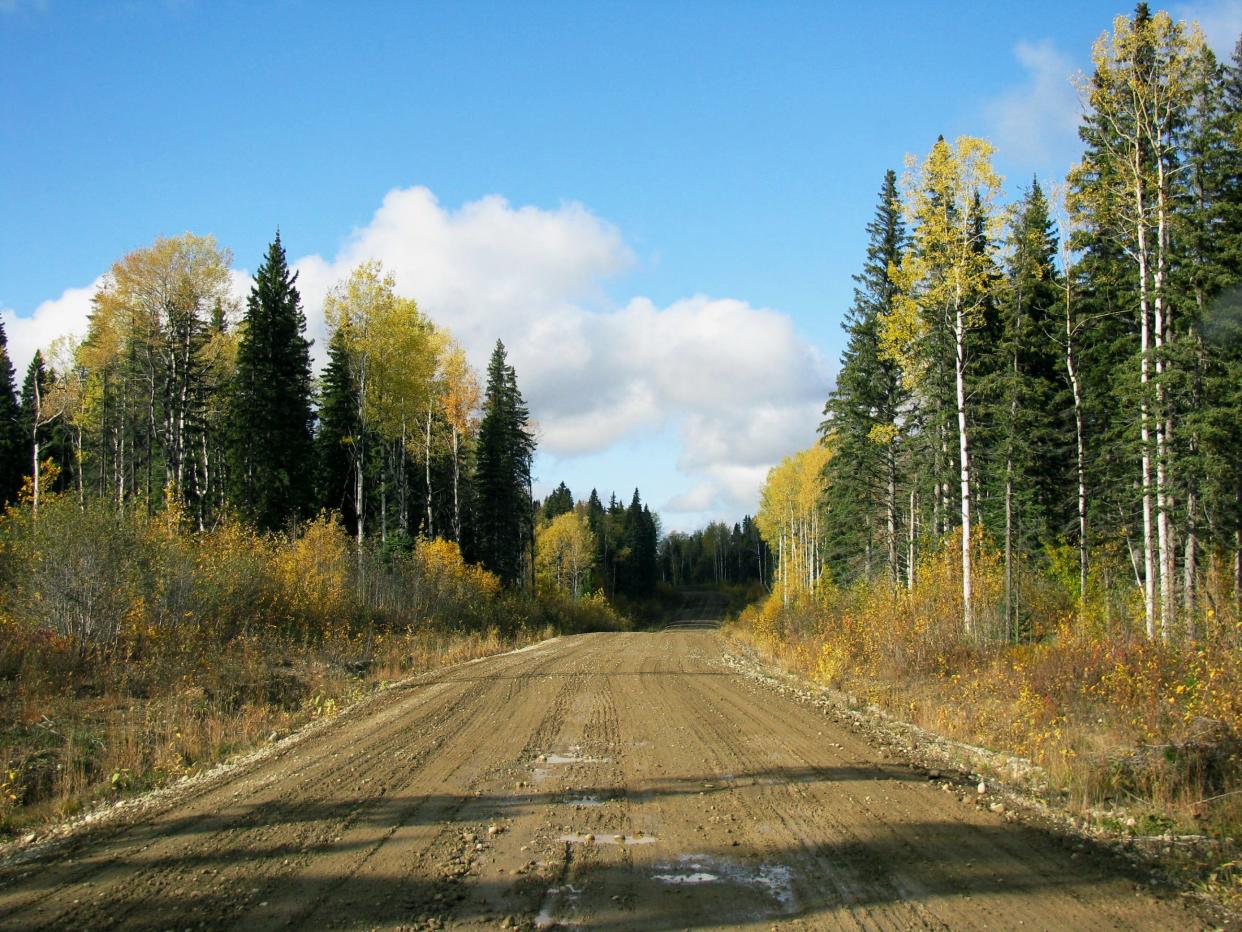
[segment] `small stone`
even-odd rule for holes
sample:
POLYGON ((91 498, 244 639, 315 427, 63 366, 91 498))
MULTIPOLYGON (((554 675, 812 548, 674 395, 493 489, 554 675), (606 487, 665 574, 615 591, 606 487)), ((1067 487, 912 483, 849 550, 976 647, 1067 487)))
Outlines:
POLYGON ((596 839, 593 833, 589 833, 584 836, 584 841, 588 843, 594 843, 596 839))
POLYGON ((495 824, 491 824, 487 829, 488 835, 494 837, 502 832, 503 830, 501 827, 495 824))
POLYGON ((1003 803, 998 802, 990 805, 989 807, 990 811, 997 814, 1001 814, 1005 812, 1005 807, 1003 803))
POLYGON ((977 792, 980 796, 987 792, 987 784, 981 780, 977 787, 977 792))

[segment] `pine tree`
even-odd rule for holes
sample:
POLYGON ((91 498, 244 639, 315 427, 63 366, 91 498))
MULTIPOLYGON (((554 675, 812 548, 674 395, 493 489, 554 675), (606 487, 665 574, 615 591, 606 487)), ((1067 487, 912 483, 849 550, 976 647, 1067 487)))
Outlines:
POLYGON ((329 358, 322 377, 318 428, 315 439, 317 471, 316 482, 318 507, 342 513, 344 523, 351 535, 356 534, 357 518, 355 506, 353 472, 354 460, 349 451, 350 446, 358 441, 361 429, 357 414, 359 407, 357 389, 353 382, 343 332, 338 330, 329 341, 329 358))
POLYGON ((541 511, 544 521, 551 521, 560 515, 573 510, 574 506, 573 496, 563 480, 548 496, 542 505, 541 511))
POLYGON ((312 461, 312 432, 310 342, 304 336, 306 323, 296 285, 297 273, 290 271, 278 231, 257 273, 249 297, 237 355, 229 427, 232 443, 233 502, 263 530, 275 530, 310 516, 314 497, 313 476, 305 467, 312 461))
POLYGON ((1059 325, 1060 297, 1055 260, 1058 246, 1047 201, 1037 181, 1033 181, 1019 206, 1008 239, 1008 255, 1003 286, 998 292, 995 335, 989 338, 992 367, 979 384, 981 431, 981 487, 986 490, 984 514, 995 535, 1005 543, 1005 628, 1014 636, 1018 634, 1017 575, 1023 558, 1033 556, 1043 544, 1063 534, 1071 520, 1064 492, 1071 480, 1070 447, 1072 402, 1066 396, 1066 385, 1058 347, 1053 338, 1059 325))
POLYGON ((23 477, 29 467, 25 454, 26 446, 26 436, 22 425, 24 421, 14 382, 15 374, 8 352, 6 337, 2 322, 0 322, 0 509, 6 504, 16 501, 23 477))
POLYGON ((657 574, 657 531, 654 518, 641 500, 639 491, 636 487, 630 504, 624 513, 624 546, 617 570, 617 590, 635 599, 647 597, 654 591, 657 574))
POLYGON ((830 438, 837 455, 828 463, 828 480, 833 493, 826 515, 826 531, 834 546, 828 557, 835 579, 846 580, 861 574, 869 579, 881 554, 890 580, 895 583, 900 576, 899 541, 900 534, 898 465, 901 454, 900 412, 905 399, 898 366, 880 347, 880 319, 892 312, 895 291, 888 269, 898 263, 907 244, 895 172, 888 170, 883 181, 875 216, 866 228, 869 240, 863 272, 855 276, 854 300, 843 325, 849 336, 835 387, 825 406, 821 435, 830 438))
POLYGON ((524 553, 532 543, 533 517, 530 494, 531 468, 535 445, 528 423, 528 410, 517 386, 515 370, 508 364, 503 344, 498 340, 489 363, 482 419, 479 431, 476 473, 477 514, 475 527, 477 552, 482 565, 497 574, 506 585, 517 585, 523 580, 525 568, 524 553))
POLYGON ((63 410, 59 405, 60 400, 53 390, 56 375, 46 368, 41 350, 37 350, 28 367, 21 394, 21 418, 25 441, 23 453, 32 483, 32 507, 37 518, 41 495, 63 489, 69 479, 70 449, 61 430, 63 410), (56 485, 47 484, 42 472, 42 465, 49 460, 55 465, 59 479, 56 485))
POLYGON ((1185 506, 1183 557, 1183 610, 1193 634, 1197 623, 1196 593, 1201 549, 1230 554, 1236 608, 1242 612, 1242 464, 1236 452, 1242 448, 1242 278, 1242 39, 1238 40, 1230 65, 1220 66, 1209 49, 1203 47, 1197 64, 1195 102, 1185 135, 1187 149, 1183 174, 1186 215, 1180 238, 1183 267, 1175 276, 1190 316, 1188 336, 1175 362, 1191 376, 1182 387, 1185 396, 1182 428, 1178 437, 1178 459, 1182 465, 1176 477, 1185 506))

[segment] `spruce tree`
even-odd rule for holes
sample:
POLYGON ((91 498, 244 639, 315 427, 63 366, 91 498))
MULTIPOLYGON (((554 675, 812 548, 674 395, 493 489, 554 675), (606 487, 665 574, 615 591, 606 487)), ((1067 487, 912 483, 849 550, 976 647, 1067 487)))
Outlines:
POLYGON ((869 239, 863 271, 855 277, 854 301, 842 324, 849 336, 835 387, 826 404, 820 433, 830 438, 835 457, 827 464, 829 486, 834 490, 825 518, 831 550, 828 556, 836 579, 848 579, 860 574, 869 577, 882 560, 892 581, 899 577, 900 496, 898 468, 902 439, 898 425, 904 397, 897 363, 883 354, 880 344, 880 318, 891 311, 894 293, 888 270, 899 261, 907 243, 895 173, 890 169, 884 176, 875 215, 866 228, 869 239))
POLYGON ((275 530, 310 516, 314 498, 313 475, 306 465, 313 462, 310 343, 304 336, 306 322, 296 284, 297 274, 290 271, 278 232, 257 272, 250 295, 239 345, 230 416, 231 421, 233 502, 263 530, 275 530))
POLYGON ((1058 246, 1046 198, 1035 180, 1019 206, 1009 234, 1005 277, 996 302, 994 331, 978 354, 987 366, 979 381, 980 497, 984 521, 1004 548, 1006 630, 1015 638, 1019 631, 1018 574, 1024 558, 1037 554, 1043 543, 1067 533, 1073 522, 1072 501, 1064 492, 1073 485, 1072 448, 1072 405, 1058 343, 1053 338, 1061 324, 1060 292, 1055 262, 1058 246))
POLYGON ((15 501, 29 466, 25 456, 26 442, 22 413, 15 386, 15 373, 8 353, 6 337, 2 322, 0 322, 0 507, 15 501))
POLYGON ((573 510, 574 506, 573 494, 563 481, 548 495, 542 506, 541 511, 544 520, 550 521, 560 515, 573 510))
POLYGON ((475 530, 477 554, 483 565, 497 574, 506 585, 517 585, 522 581, 525 568, 524 554, 532 539, 533 517, 530 493, 531 467, 535 445, 528 423, 528 410, 517 385, 515 371, 508 363, 503 344, 498 340, 489 363, 483 413, 479 431, 475 487, 477 497, 475 530))
POLYGON ((316 500, 320 508, 339 512, 351 536, 356 532, 357 522, 353 490, 353 461, 348 446, 358 441, 360 430, 357 414, 359 406, 356 387, 353 382, 343 331, 338 329, 329 341, 328 361, 322 376, 318 428, 315 439, 317 472, 316 479, 316 500))

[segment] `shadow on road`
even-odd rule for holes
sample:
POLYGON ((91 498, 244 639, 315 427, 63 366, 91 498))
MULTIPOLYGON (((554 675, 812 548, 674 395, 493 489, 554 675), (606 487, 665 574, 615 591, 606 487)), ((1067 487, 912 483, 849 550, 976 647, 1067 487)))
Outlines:
MULTIPOLYGON (((712 926, 796 915, 807 918, 899 902, 929 903, 944 897, 999 897, 1001 910, 1005 897, 1062 891, 1070 896, 1114 875, 1087 867, 1069 871, 1068 863, 1037 873, 1023 857, 995 856, 1049 846, 1049 837, 1033 829, 1009 826, 984 827, 927 822, 907 824, 899 834, 783 849, 706 846, 692 850, 663 852, 655 870, 626 861, 588 867, 573 877, 575 889, 592 891, 588 904, 567 896, 554 903, 562 920, 585 907, 593 929, 655 929, 712 926), (711 881, 681 884, 668 878, 689 875, 696 867, 715 872, 711 881), (733 915, 721 915, 721 896, 727 889, 733 915)), ((559 878, 534 875, 514 878, 453 880, 418 875, 387 877, 314 874, 314 858, 348 850, 348 846, 329 842, 307 848, 298 845, 223 847, 171 859, 145 859, 140 852, 106 866, 163 875, 164 891, 140 887, 98 893, 78 927, 117 926, 138 930, 178 927, 221 928, 243 920, 246 928, 275 925, 310 928, 348 917, 347 927, 402 925, 437 917, 485 922, 506 913, 531 916, 544 907, 559 878), (209 886, 195 880, 245 862, 247 880, 241 885, 209 886), (290 884, 297 889, 296 908, 289 912, 290 884), (312 870, 290 877, 291 870, 304 866, 312 870)), ((373 813, 359 813, 358 819, 412 820, 433 797, 389 799, 373 813)), ((208 823, 164 826, 161 834, 219 830, 208 823)), ((280 821, 281 814, 255 811, 241 817, 256 825, 280 821)), ((550 801, 533 794, 522 801, 496 800, 498 810, 550 801)), ((49 869, 32 882, 52 886, 66 882, 60 871, 49 869)), ((15 914, 0 919, 2 929, 34 929, 15 914)), ((314 819, 302 810, 298 822, 314 819)))

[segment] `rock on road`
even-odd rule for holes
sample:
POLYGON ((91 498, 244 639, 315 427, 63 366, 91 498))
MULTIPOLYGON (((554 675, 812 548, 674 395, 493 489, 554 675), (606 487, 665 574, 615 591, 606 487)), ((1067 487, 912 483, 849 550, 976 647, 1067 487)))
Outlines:
POLYGON ((352 929, 589 927, 594 929, 729 928, 1174 929, 1199 925, 1192 912, 1147 893, 1106 861, 1076 857, 1043 831, 961 803, 912 769, 894 762, 822 713, 764 688, 722 662, 727 650, 718 632, 688 628, 655 633, 596 634, 554 639, 527 649, 448 669, 384 692, 364 706, 214 781, 187 788, 125 820, 79 833, 51 854, 0 868, 0 929, 352 929))

